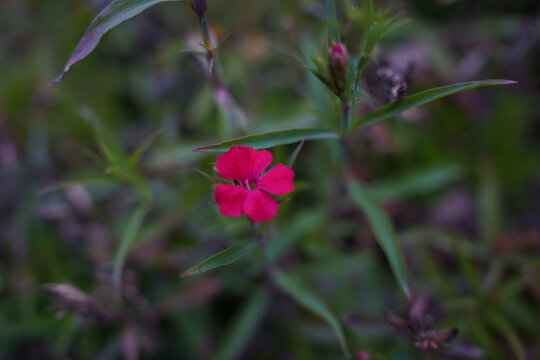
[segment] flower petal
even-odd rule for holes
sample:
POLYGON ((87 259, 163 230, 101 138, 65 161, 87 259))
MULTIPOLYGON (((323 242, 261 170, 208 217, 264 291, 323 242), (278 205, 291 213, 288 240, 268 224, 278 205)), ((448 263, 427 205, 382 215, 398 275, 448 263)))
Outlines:
POLYGON ((267 150, 262 150, 258 151, 253 149, 249 147, 251 153, 250 174, 251 176, 250 181, 255 181, 262 171, 266 169, 272 162, 273 158, 272 154, 267 150))
POLYGON ((254 190, 247 191, 247 196, 244 203, 244 213, 254 222, 271 220, 275 215, 280 205, 271 197, 267 194, 262 191, 256 189, 254 190))
POLYGON ((243 183, 250 178, 251 152, 253 149, 243 146, 232 146, 227 152, 218 156, 215 166, 221 176, 225 178, 239 181, 243 183))
POLYGON ((214 194, 214 199, 217 205, 219 205, 219 210, 222 215, 234 217, 241 215, 244 205, 248 191, 244 187, 225 184, 218 184, 215 189, 214 194))
POLYGON ((292 181, 294 177, 294 172, 289 166, 279 163, 258 179, 257 185, 257 189, 264 190, 274 195, 281 195, 294 190, 294 186, 292 181))

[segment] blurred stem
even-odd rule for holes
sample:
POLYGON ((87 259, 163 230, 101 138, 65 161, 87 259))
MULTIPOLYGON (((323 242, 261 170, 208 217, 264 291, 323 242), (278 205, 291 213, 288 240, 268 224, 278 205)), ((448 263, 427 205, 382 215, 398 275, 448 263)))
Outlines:
POLYGON ((200 14, 199 17, 201 28, 202 33, 205 44, 208 50, 212 50, 212 46, 210 42, 210 38, 208 28, 208 24, 206 14, 200 14))
MULTIPOLYGON (((364 68, 371 54, 371 50, 368 52, 366 52, 366 46, 365 43, 362 47, 361 54, 358 59, 356 66, 355 76, 354 81, 354 85, 352 91, 352 99, 350 103, 351 110, 352 109, 356 108, 356 101, 358 92, 360 87, 360 83, 364 68)), ((350 130, 350 126, 346 130, 346 134, 348 134, 350 130)))
POLYGON ((342 132, 343 136, 345 136, 349 133, 350 127, 351 113, 353 105, 352 101, 341 100, 342 114, 342 132))
MULTIPOLYGON (((215 68, 216 52, 217 48, 213 48, 209 31, 208 20, 205 13, 197 14, 200 22, 201 32, 206 50, 206 58, 208 65, 208 78, 213 90, 214 99, 217 104, 239 131, 241 136, 246 135, 247 129, 246 130, 247 125, 245 119, 243 119, 233 107, 235 103, 227 87, 223 85, 223 81, 215 68)), ((226 135, 227 139, 233 135, 227 133, 226 135)))
POLYGON ((495 241, 495 237, 500 227, 502 216, 501 212, 500 193, 497 176, 495 172, 494 167, 489 159, 482 161, 480 169, 479 180, 480 182, 478 192, 478 208, 479 210, 478 219, 480 227, 480 233, 485 245, 491 245, 495 241))
POLYGON ((505 265, 504 258, 493 258, 489 264, 489 268, 487 272, 482 281, 480 289, 482 293, 488 295, 492 293, 497 287, 499 283, 504 272, 505 265))
POLYGON ((254 226, 256 234, 257 240, 263 261, 263 265, 265 273, 269 279, 272 279, 273 268, 273 264, 266 251, 266 247, 268 240, 268 231, 269 225, 265 224, 258 223, 254 223, 254 226))

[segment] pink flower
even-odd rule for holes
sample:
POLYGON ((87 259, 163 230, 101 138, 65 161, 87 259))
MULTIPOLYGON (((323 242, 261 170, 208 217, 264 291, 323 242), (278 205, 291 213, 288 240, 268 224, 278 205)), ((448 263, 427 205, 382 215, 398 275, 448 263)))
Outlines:
POLYGON ((232 146, 227 152, 218 156, 215 166, 221 177, 234 181, 235 185, 225 184, 217 184, 214 193, 214 198, 222 215, 236 217, 244 213, 254 222, 272 220, 280 205, 268 194, 277 195, 282 195, 295 189, 292 180, 295 174, 289 166, 278 164, 265 173, 260 175, 271 163, 273 159, 272 154, 266 150, 257 151, 248 146, 232 146))

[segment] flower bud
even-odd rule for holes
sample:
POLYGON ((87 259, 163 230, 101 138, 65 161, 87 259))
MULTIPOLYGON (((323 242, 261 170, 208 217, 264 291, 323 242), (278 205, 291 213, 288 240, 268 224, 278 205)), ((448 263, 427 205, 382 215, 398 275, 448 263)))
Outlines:
POLYGON ((369 354, 365 351, 358 351, 355 356, 355 359, 358 360, 368 360, 370 359, 369 354))
POLYGON ((192 8, 197 14, 201 15, 205 13, 207 9, 207 1, 205 0, 189 0, 191 4, 192 8))
POLYGON ((346 75, 348 63, 348 57, 346 48, 344 44, 338 43, 333 43, 329 51, 329 67, 333 82, 335 87, 334 91, 339 97, 345 89, 346 75))
POLYGON ((347 52, 345 45, 340 43, 333 43, 331 49, 330 47, 329 53, 330 65, 331 69, 346 69, 348 63, 348 59, 347 52))

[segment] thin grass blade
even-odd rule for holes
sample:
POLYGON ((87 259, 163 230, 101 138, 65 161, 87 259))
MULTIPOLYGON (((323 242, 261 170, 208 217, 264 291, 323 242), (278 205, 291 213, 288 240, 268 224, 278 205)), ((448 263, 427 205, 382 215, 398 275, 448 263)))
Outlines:
POLYGON ((181 277, 185 277, 194 275, 202 273, 213 269, 219 267, 223 266, 228 265, 238 260, 250 252, 257 245, 253 242, 244 242, 237 244, 233 245, 222 251, 206 259, 190 268, 183 273, 181 277))
POLYGON ((348 182, 348 190, 351 197, 355 203, 364 213, 369 223, 378 242, 386 256, 394 274, 402 290, 407 298, 411 300, 411 293, 407 278, 407 270, 399 243, 389 219, 379 205, 362 185, 351 178, 348 182))
POLYGON ((306 129, 296 129, 271 132, 243 137, 226 141, 217 144, 207 145, 192 150, 198 152, 224 152, 234 145, 239 145, 250 146, 256 149, 264 149, 282 145, 304 141, 324 139, 338 139, 340 135, 330 130, 314 128, 308 128, 306 129))
POLYGON ((483 80, 466 82, 430 89, 411 95, 402 98, 368 113, 353 122, 351 129, 359 126, 363 127, 384 119, 398 115, 406 111, 444 97, 463 91, 486 86, 507 85, 516 83, 515 81, 509 80, 483 80))

